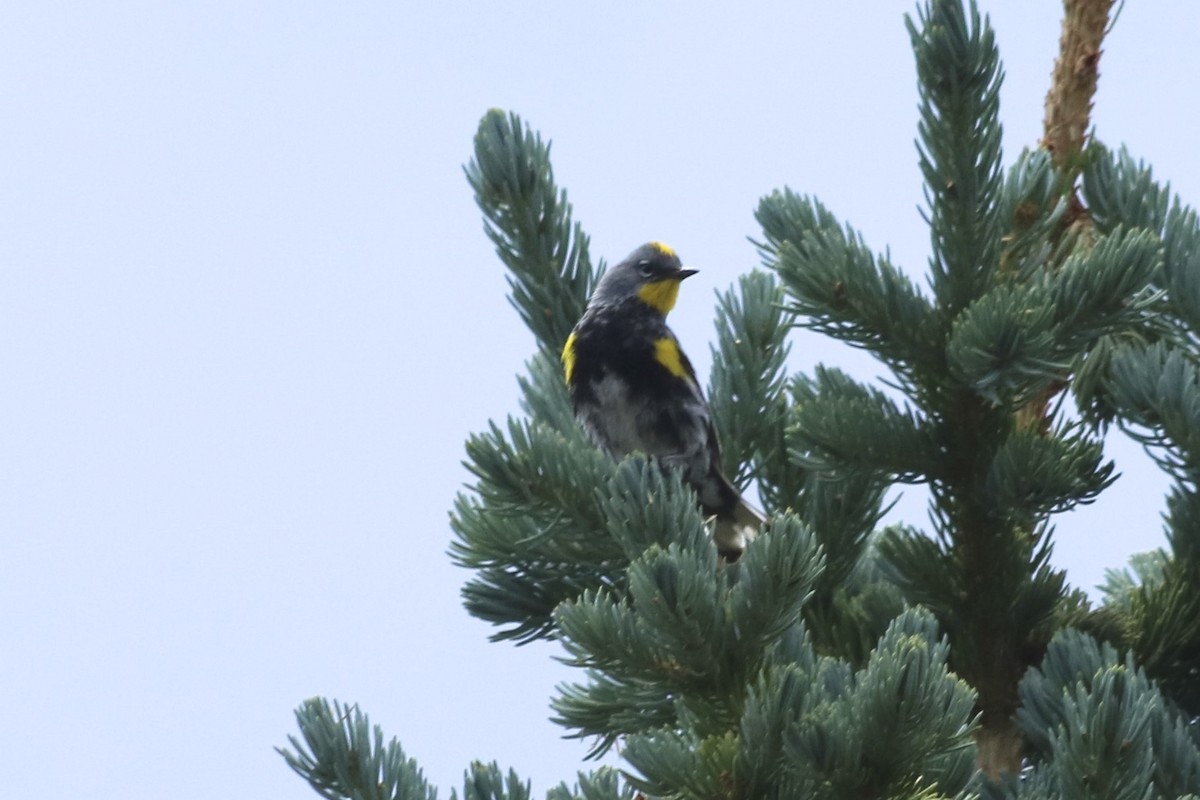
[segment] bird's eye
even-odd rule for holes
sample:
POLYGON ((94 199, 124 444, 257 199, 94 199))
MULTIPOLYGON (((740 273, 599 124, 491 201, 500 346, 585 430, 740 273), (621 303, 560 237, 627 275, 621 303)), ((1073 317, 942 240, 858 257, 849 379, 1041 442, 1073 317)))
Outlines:
POLYGON ((650 277, 654 272, 652 264, 648 261, 641 261, 638 265, 639 273, 644 277, 650 277))

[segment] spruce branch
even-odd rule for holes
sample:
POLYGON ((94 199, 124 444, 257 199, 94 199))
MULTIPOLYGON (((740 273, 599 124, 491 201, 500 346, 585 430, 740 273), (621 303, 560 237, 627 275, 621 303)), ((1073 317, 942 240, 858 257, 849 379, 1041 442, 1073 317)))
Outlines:
POLYGON ((490 432, 468 440, 469 469, 479 477, 473 496, 459 495, 450 522, 457 536, 450 553, 457 563, 476 571, 462 592, 468 609, 474 616, 508 627, 492 636, 493 640, 514 639, 519 643, 555 636, 554 609, 561 603, 603 586, 623 593, 629 564, 648 548, 683 543, 716 566, 716 552, 697 507, 694 492, 682 483, 681 475, 635 456, 616 465, 587 442, 567 438, 543 426, 509 420, 507 434, 494 424, 490 432))
POLYGON ((1171 551, 1138 586, 1126 589, 1119 602, 1105 609, 1098 622, 1112 629, 1117 640, 1128 646, 1151 676, 1158 680, 1170 698, 1193 715, 1200 713, 1200 606, 1200 493, 1195 489, 1200 480, 1200 437, 1195 426, 1200 425, 1200 371, 1192 354, 1164 340, 1147 347, 1129 346, 1117 350, 1110 359, 1104 389, 1124 430, 1145 445, 1158 464, 1178 481, 1167 497, 1166 532, 1171 551))
POLYGON ((1059 234, 1060 222, 1067 208, 1059 187, 1060 177, 1048 153, 1042 150, 1026 149, 1010 169, 1002 188, 999 215, 1008 230, 1002 240, 999 269, 1000 278, 1025 282, 1037 277, 1056 252, 1055 241, 1059 234))
POLYGON ((1065 372, 1067 366, 1055 326, 1056 309, 1050 297, 1027 286, 1002 285, 975 300, 957 318, 947 343, 947 361, 953 376, 993 404, 1015 409, 1065 372))
POLYGON ((585 307, 603 265, 593 268, 589 253, 589 240, 579 223, 572 221, 572 208, 565 191, 556 186, 549 158, 550 146, 517 115, 492 109, 481 120, 474 142, 474 157, 464 170, 485 220, 485 232, 495 245, 498 256, 509 269, 510 302, 536 337, 541 347, 557 354, 585 307))
POLYGON ((840 475, 836 473, 809 472, 802 494, 796 498, 794 512, 816 532, 826 556, 826 568, 818 585, 829 590, 845 586, 848 574, 861 565, 868 539, 886 510, 882 504, 884 484, 876 475, 840 475))
POLYGON ((1112 480, 1095 441, 1044 416, 1050 400, 1103 337, 1121 337, 1143 325, 1158 299, 1146 288, 1163 266, 1158 237, 1116 225, 1097 241, 1062 236, 1061 227, 1069 211, 1062 187, 1063 172, 1046 153, 1026 152, 1005 178, 1001 171, 998 95, 1002 74, 992 32, 976 10, 950 0, 931 0, 909 24, 920 76, 921 112, 918 147, 925 181, 933 249, 931 268, 932 302, 919 295, 886 261, 876 261, 857 235, 814 201, 784 191, 761 201, 758 214, 765 233, 764 253, 790 295, 798 322, 872 351, 891 369, 907 404, 875 390, 836 382, 807 398, 796 391, 788 443, 789 461, 804 467, 930 483, 936 539, 925 539, 915 532, 883 538, 880 548, 885 568, 912 601, 926 603, 939 614, 955 645, 955 665, 980 693, 980 765, 990 778, 1019 767, 1021 743, 1010 717, 1017 704, 1015 682, 1040 653, 1060 620, 1079 615, 1078 601, 1068 596, 1062 573, 1050 568, 1047 516, 1090 500, 1112 480))
POLYGON ((825 786, 829 796, 918 796, 932 788, 945 795, 961 791, 971 774, 974 752, 971 744, 974 692, 947 668, 949 645, 945 639, 938 639, 936 623, 928 613, 910 610, 893 621, 867 663, 839 693, 818 704, 803 717, 804 725, 792 725, 784 737, 785 767, 810 790, 825 786))
POLYGON ((769 508, 791 508, 816 530, 833 561, 829 577, 837 581, 855 562, 863 539, 869 534, 879 517, 886 476, 881 471, 852 469, 848 471, 810 469, 820 457, 807 449, 805 442, 797 436, 797 411, 822 397, 869 397, 869 391, 840 370, 818 366, 813 377, 799 375, 792 379, 788 393, 781 401, 787 404, 780 420, 759 455, 759 474, 762 497, 769 508), (849 563, 842 565, 842 555, 852 552, 849 563))
POLYGON ((608 753, 624 736, 670 728, 678 725, 680 710, 675 697, 664 691, 661 682, 614 677, 598 670, 585 670, 585 681, 561 684, 557 687, 558 695, 550 701, 554 713, 552 721, 570 731, 566 737, 582 739, 594 737, 594 742, 586 757, 593 758, 608 753))
POLYGON ((514 515, 524 514, 532 507, 543 513, 573 513, 579 522, 600 522, 598 517, 585 501, 591 492, 588 486, 597 484, 610 473, 609 460, 578 437, 567 437, 545 426, 509 417, 505 430, 491 422, 488 433, 471 435, 466 444, 467 460, 464 465, 478 480, 474 488, 482 501, 496 510, 514 515))
POLYGON ((822 655, 843 659, 856 669, 864 665, 888 626, 908 605, 899 588, 887 580, 878 565, 879 557, 873 545, 863 549, 852 569, 836 582, 830 578, 832 567, 828 568, 817 585, 817 591, 804 609, 804 621, 816 650, 822 655))
POLYGON ((966 592, 962 573, 945 543, 937 541, 914 527, 899 524, 890 526, 882 532, 878 544, 881 558, 880 567, 891 582, 899 587, 907 601, 930 610, 940 619, 950 619, 956 603, 966 592))
MULTIPOLYGON (((512 769, 505 775, 494 762, 486 765, 475 761, 464 775, 464 785, 463 800, 530 800, 532 796, 529 782, 521 782, 518 775, 512 769)), ((452 793, 452 800, 456 797, 452 793)))
POLYGON ((845 475, 863 474, 873 476, 887 475, 896 481, 922 482, 938 472, 940 460, 933 433, 914 410, 899 405, 882 391, 859 384, 836 370, 821 370, 814 387, 807 378, 799 377, 795 390, 797 404, 788 433, 791 459, 810 468, 845 475))
POLYGON ((1040 666, 1029 671, 1020 685, 1022 703, 1017 718, 1032 748, 1033 768, 1039 775, 1029 777, 1064 797, 1175 797, 1200 791, 1200 747, 1188 729, 1188 719, 1174 710, 1130 655, 1120 658, 1114 648, 1068 628, 1054 637, 1040 666))
POLYGON ((790 516, 775 519, 771 529, 752 543, 731 575, 720 572, 712 545, 696 536, 689 544, 650 548, 630 565, 627 596, 609 589, 585 592, 579 599, 562 603, 554 615, 571 664, 589 670, 588 684, 565 686, 553 704, 561 723, 576 730, 576 736, 600 736, 600 752, 613 744, 618 736, 636 733, 668 716, 673 723, 682 709, 652 698, 674 698, 700 717, 706 730, 737 719, 737 701, 747 680, 765 663, 774 644, 785 631, 794 626, 823 564, 820 548, 810 530, 790 516))
POLYGON ((999 285, 971 304, 956 321, 947 346, 949 364, 955 375, 991 401, 1013 408, 1043 394, 1048 386, 1057 386, 1073 361, 1080 358, 1100 337, 1125 332, 1137 325, 1158 297, 1146 288, 1161 269, 1162 257, 1159 239, 1148 231, 1118 227, 1084 251, 1077 250, 1056 269, 1023 283, 999 285))
POLYGON ((1163 287, 1166 291, 1170 308, 1186 327, 1186 334, 1175 336, 1176 340, 1194 352, 1200 349, 1197 344, 1200 328, 1200 220, 1195 211, 1176 202, 1167 216, 1164 233, 1163 287))
POLYGON ((856 672, 840 660, 818 657, 800 630, 790 639, 788 661, 767 662, 750 687, 735 731, 698 733, 691 728, 659 730, 629 737, 624 754, 637 773, 630 777, 637 787, 656 796, 744 798, 775 800, 797 797, 951 797, 964 789, 972 773, 973 749, 970 742, 973 695, 969 687, 949 673, 946 664, 948 644, 937 638, 936 625, 924 612, 907 612, 893 622, 864 668, 856 672))
POLYGON ((1162 249, 1162 264, 1152 277, 1152 285, 1166 293, 1164 307, 1166 320, 1158 320, 1160 336, 1165 323, 1176 323, 1164 333, 1180 345, 1195 349, 1196 331, 1200 329, 1200 223, 1194 210, 1171 193, 1169 185, 1156 183, 1151 168, 1132 157, 1124 147, 1116 155, 1098 143, 1089 147, 1087 165, 1082 176, 1082 193, 1099 230, 1109 232, 1121 226, 1143 230, 1160 237, 1162 249))
POLYGON ((600 513, 608 533, 622 548, 627 559, 631 562, 651 547, 665 548, 674 543, 704 554, 704 558, 715 558, 715 550, 711 545, 711 537, 701 518, 693 489, 684 484, 679 471, 667 470, 640 457, 631 457, 622 461, 598 492, 600 513))
POLYGON ((607 591, 587 592, 577 601, 568 601, 556 612, 564 643, 573 665, 628 678, 676 686, 679 691, 711 689, 715 680, 713 666, 724 660, 721 650, 726 635, 724 593, 706 567, 715 567, 715 560, 698 553, 686 554, 673 546, 665 550, 653 550, 630 566, 630 598, 620 600, 607 591))
POLYGON ((635 787, 656 797, 669 798, 737 798, 745 796, 734 782, 733 767, 738 755, 738 742, 732 732, 704 737, 685 730, 681 732, 667 730, 632 736, 625 749, 625 758, 640 773, 627 776, 635 787))
MULTIPOLYGON (((368 718, 356 706, 313 697, 295 711, 301 737, 288 736, 293 749, 276 748, 289 766, 304 778, 317 793, 328 800, 436 800, 437 791, 427 783, 415 760, 406 757, 398 741, 393 738, 385 745, 383 731, 378 725, 371 726, 368 718)), ((514 770, 503 772, 496 763, 473 762, 464 774, 462 800, 530 800, 532 794, 529 782, 521 780, 514 770)), ((622 786, 614 769, 602 768, 593 773, 579 773, 575 789, 563 783, 547 792, 547 800, 633 800, 633 789, 627 784, 622 786)), ((459 793, 451 789, 451 800, 457 800, 459 793)))
POLYGON ((1160 185, 1154 180, 1152 170, 1142 162, 1136 161, 1124 146, 1115 154, 1098 141, 1088 146, 1087 155, 1081 175, 1080 189, 1091 217, 1100 231, 1107 232, 1121 225, 1145 229, 1159 233, 1163 231, 1171 199, 1170 186, 1160 185))
MULTIPOLYGON (((784 190, 760 201, 761 251, 774 276, 755 272, 719 296, 710 399, 728 470, 740 485, 757 478, 773 521, 735 565, 720 563, 691 489, 641 456, 614 463, 583 439, 565 392, 557 354, 602 271, 550 167, 549 146, 515 115, 491 111, 481 121, 467 173, 490 237, 509 272, 510 300, 539 342, 520 382, 525 420, 492 425, 466 444, 473 484, 454 501, 452 558, 474 572, 463 592, 469 612, 502 627, 494 639, 558 638, 584 678, 559 688, 555 720, 602 753, 621 740, 632 775, 625 786, 607 769, 550 790, 549 800, 632 800, 635 789, 670 798, 914 797, 1171 797, 1200 790, 1198 740, 1190 724, 1200 709, 1200 335, 1200 227, 1196 215, 1127 155, 1084 145, 1099 48, 1111 0, 1066 0, 1063 45, 1047 106, 1045 150, 1026 151, 1006 174, 1001 169, 998 94, 1003 75, 988 21, 958 0, 928 0, 908 23, 921 83, 919 150, 933 249, 928 293, 815 200, 784 190), (1169 547, 1134 576, 1112 578, 1108 605, 1093 617, 1052 564, 1049 516, 1090 501, 1113 480, 1094 430, 1064 423, 1050 400, 1072 378, 1098 419, 1118 419, 1156 453, 1178 481, 1167 500, 1169 547), (870 351, 892 371, 891 393, 862 385, 833 369, 788 379, 786 330, 800 324, 870 351), (932 532, 899 526, 873 537, 885 488, 896 481, 929 483, 932 532), (1127 654, 1073 632, 1055 633, 1077 618, 1107 633, 1127 654), (1096 225, 1088 225, 1074 187, 1079 176, 1096 225)), ((283 757, 326 798, 434 798, 415 763, 353 709, 315 699, 296 713, 302 732, 283 757)), ((528 800, 531 788, 513 772, 476 762, 465 775, 464 800, 528 800)))
POLYGON ((1139 586, 1151 586, 1162 581, 1165 567, 1168 562, 1168 556, 1160 547, 1156 549, 1131 556, 1127 567, 1122 569, 1110 568, 1105 571, 1105 579, 1099 587, 1104 597, 1104 605, 1108 608, 1128 607, 1139 586))
MULTIPOLYGON (((816 690, 818 671, 818 658, 802 627, 797 627, 792 658, 763 671, 749 687, 738 729, 741 746, 732 771, 736 775, 742 796, 769 799, 795 797, 800 788, 787 778, 783 769, 785 733, 824 699, 824 692, 816 690)), ((840 683, 844 686, 849 680, 845 664, 829 660, 824 665, 843 674, 840 683)), ((828 692, 831 681, 821 681, 828 692)), ((653 772, 652 763, 646 771, 653 772)))
MULTIPOLYGON (((1200 570, 1195 562, 1178 556, 1165 565, 1162 579, 1154 584, 1141 586, 1132 596, 1128 611, 1124 618, 1126 642, 1150 675, 1157 680, 1166 694, 1193 720, 1200 714, 1200 669, 1196 667, 1200 660, 1200 570)), ((1187 532, 1194 538, 1195 530, 1187 532)))
POLYGON ((866 247, 860 234, 842 225, 816 200, 794 194, 789 188, 762 198, 755 214, 764 231, 765 241, 758 246, 768 267, 777 272, 792 301, 787 309, 798 317, 797 323, 867 350, 904 375, 914 365, 930 367, 936 362, 939 327, 929 302, 887 258, 877 258, 866 247))
POLYGON ((931 282, 940 309, 951 318, 978 296, 997 276, 997 263, 1005 221, 1000 218, 998 201, 1002 188, 999 92, 1003 77, 992 30, 971 2, 969 14, 960 1, 932 0, 918 10, 917 20, 906 19, 916 58, 920 98, 918 157, 924 178, 932 243, 931 282))
POLYGON ((1165 517, 1167 538, 1172 555, 1177 562, 1198 579, 1200 579, 1200 491, 1197 491, 1197 480, 1185 480, 1177 483, 1169 492, 1166 499, 1167 511, 1165 517))
POLYGON ((632 786, 622 783, 616 770, 605 766, 592 773, 579 773, 577 785, 573 788, 568 788, 564 782, 547 793, 547 800, 636 800, 632 786))
POLYGON ((1145 348, 1124 347, 1112 357, 1106 388, 1114 403, 1122 412, 1121 426, 1133 437, 1149 447, 1161 467, 1180 480, 1191 480, 1200 474, 1200 366, 1182 351, 1160 342, 1145 348))
POLYGON ((1018 520, 1031 513, 1039 517, 1068 510, 1078 505, 1090 503, 1115 480, 1113 462, 1103 462, 1102 442, 1089 436, 1078 426, 1068 426, 1053 436, 1043 436, 1034 432, 1017 430, 997 450, 985 479, 985 488, 995 500, 996 514, 1017 514, 1018 520))
POLYGON ((518 382, 521 392, 521 407, 530 418, 551 428, 569 439, 583 441, 585 436, 574 415, 566 384, 563 378, 563 367, 559 354, 541 348, 526 364, 527 370, 526 375, 518 375, 518 382))
POLYGON ((1130 398, 1114 397, 1109 390, 1126 379, 1111 376, 1114 369, 1127 370, 1128 355, 1158 344, 1179 350, 1182 358, 1193 361, 1200 359, 1200 227, 1196 213, 1169 192, 1169 186, 1157 184, 1149 167, 1135 160, 1123 149, 1115 154, 1096 143, 1089 148, 1089 163, 1083 174, 1082 189, 1099 230, 1110 236, 1121 229, 1157 239, 1159 250, 1157 262, 1148 282, 1154 293, 1145 293, 1131 323, 1121 331, 1101 338, 1078 366, 1073 388, 1077 404, 1087 417, 1103 425, 1125 416, 1123 427, 1137 427, 1141 406, 1122 407, 1130 398))
POLYGON ((773 275, 754 271, 739 278, 736 287, 718 295, 716 326, 718 344, 711 348, 713 360, 708 397, 714 421, 720 436, 725 472, 742 490, 753 471, 756 455, 770 450, 772 443, 786 416, 786 360, 791 349, 785 338, 791 324, 791 316, 782 307, 782 292, 773 275))
POLYGON ((301 736, 288 736, 293 749, 276 748, 289 766, 309 783, 318 794, 329 800, 436 800, 436 789, 431 788, 414 760, 406 757, 398 741, 392 738, 385 746, 381 727, 370 726, 368 717, 356 707, 313 697, 296 710, 295 714, 301 736))
POLYGON ((605 534, 604 518, 593 487, 606 485, 613 469, 608 459, 579 437, 568 438, 545 426, 510 419, 506 431, 493 424, 488 433, 473 436, 467 443, 468 468, 478 479, 472 496, 459 494, 450 521, 457 538, 451 545, 451 554, 457 564, 477 571, 462 591, 469 611, 480 618, 509 627, 493 635, 493 639, 512 639, 523 642, 552 635, 551 612, 561 600, 578 595, 584 588, 618 582, 628 559, 620 543, 605 534))
POLYGON ((1056 323, 1061 329, 1061 337, 1066 347, 1081 352, 1101 336, 1130 329, 1137 324, 1156 298, 1148 289, 1154 277, 1161 272, 1163 254, 1160 240, 1153 232, 1119 227, 1100 238, 1085 252, 1077 251, 1065 260, 1059 269, 1045 275, 1045 287, 1052 295, 1056 323))

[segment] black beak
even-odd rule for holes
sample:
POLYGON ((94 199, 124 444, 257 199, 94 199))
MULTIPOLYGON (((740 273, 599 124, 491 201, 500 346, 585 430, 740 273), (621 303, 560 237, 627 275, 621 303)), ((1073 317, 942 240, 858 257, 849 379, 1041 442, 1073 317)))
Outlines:
POLYGON ((681 281, 699 272, 695 269, 681 268, 676 271, 675 277, 681 281))

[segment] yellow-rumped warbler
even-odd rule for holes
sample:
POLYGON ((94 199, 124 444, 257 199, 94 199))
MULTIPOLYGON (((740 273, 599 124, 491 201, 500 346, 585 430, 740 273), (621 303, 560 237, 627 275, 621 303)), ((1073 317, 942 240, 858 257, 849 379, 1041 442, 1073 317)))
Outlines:
POLYGON ((747 504, 720 470, 720 448, 711 413, 690 363, 664 318, 675 305, 681 281, 697 271, 683 268, 675 250, 655 241, 642 246, 604 274, 563 348, 562 361, 575 415, 595 445, 616 458, 640 451, 667 468, 680 470, 686 482, 695 489, 705 515, 715 517, 714 541, 726 560, 736 559, 764 522, 763 514, 747 504))

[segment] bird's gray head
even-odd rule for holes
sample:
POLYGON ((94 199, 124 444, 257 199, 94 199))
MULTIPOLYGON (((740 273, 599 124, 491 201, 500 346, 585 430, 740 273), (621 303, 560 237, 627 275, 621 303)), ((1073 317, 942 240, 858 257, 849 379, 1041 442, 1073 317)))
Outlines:
POLYGON ((651 242, 640 247, 624 260, 607 270, 597 286, 589 302, 589 307, 612 305, 636 297, 665 316, 674 306, 681 281, 698 270, 682 268, 679 258, 673 249, 659 242, 651 242))

